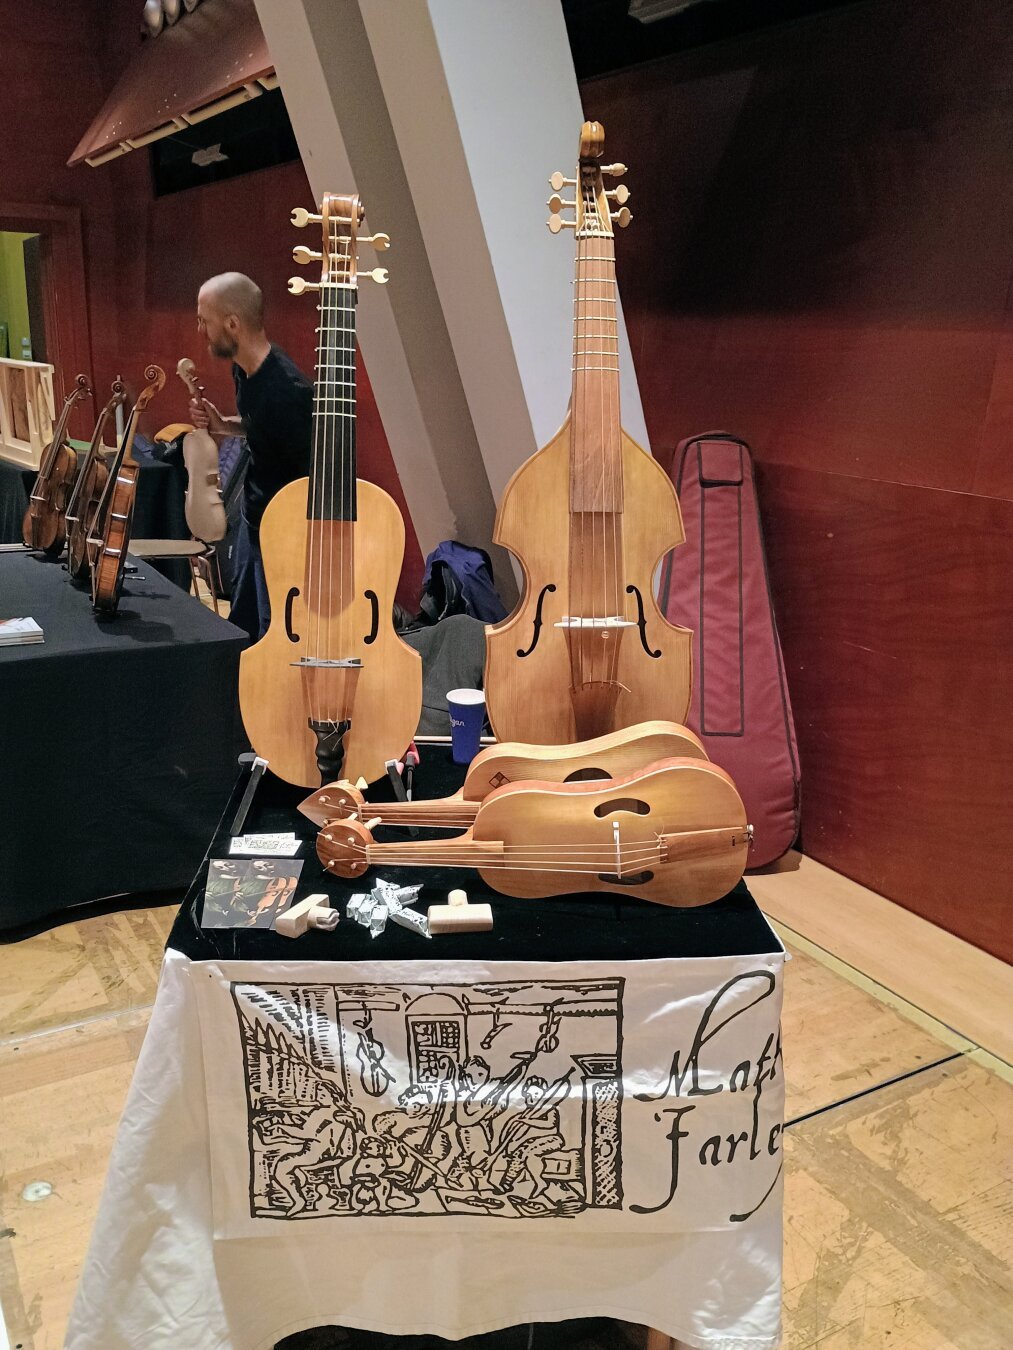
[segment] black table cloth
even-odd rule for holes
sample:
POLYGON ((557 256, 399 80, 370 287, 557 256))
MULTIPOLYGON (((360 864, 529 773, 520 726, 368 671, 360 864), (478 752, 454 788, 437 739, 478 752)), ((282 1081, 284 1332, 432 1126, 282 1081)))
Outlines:
MULTIPOLYGON (((679 909, 605 893, 538 899, 508 898, 490 890, 475 871, 456 868, 372 869, 357 881, 344 881, 325 872, 315 854, 316 827, 295 809, 309 791, 282 783, 268 772, 262 780, 243 830, 248 833, 292 830, 304 843, 297 857, 304 861, 295 900, 316 892, 326 892, 343 918, 334 932, 311 930, 294 941, 262 929, 200 929, 207 859, 194 879, 171 932, 168 945, 194 960, 380 960, 447 959, 578 961, 753 955, 780 951, 780 945, 743 883, 717 902, 693 908, 679 909), (442 934, 430 943, 393 923, 374 941, 366 929, 344 919, 348 896, 371 888, 378 875, 406 884, 426 883, 414 908, 423 915, 430 904, 445 903, 450 888, 464 887, 471 902, 492 902, 495 926, 491 932, 442 934)), ((447 796, 463 782, 464 770, 453 764, 448 746, 423 745, 413 791, 416 798, 447 796)), ((219 824, 207 858, 228 858, 231 823, 248 780, 242 772, 219 824)), ((382 781, 369 792, 373 800, 392 800, 393 792, 382 781)), ((376 840, 405 839, 404 830, 376 828, 376 840)), ((420 831, 421 838, 447 837, 447 831, 420 831)))
MULTIPOLYGON (((135 453, 140 468, 131 536, 138 539, 188 539, 192 536, 186 524, 184 508, 187 475, 182 463, 166 463, 147 455, 138 447, 135 453)), ((16 543, 22 540, 22 525, 36 473, 0 460, 0 543, 16 543)), ((159 559, 146 564, 184 589, 190 589, 191 575, 189 564, 185 560, 159 559)), ((78 448, 79 464, 83 463, 84 449, 78 448)))
POLYGON ((142 563, 127 577, 117 616, 101 620, 93 613, 88 588, 72 582, 61 564, 27 552, 0 555, 0 617, 34 617, 44 628, 44 644, 0 648, 0 928, 10 928, 81 903, 111 896, 186 887, 198 866, 234 779, 240 740, 237 701, 238 659, 247 637, 142 563))

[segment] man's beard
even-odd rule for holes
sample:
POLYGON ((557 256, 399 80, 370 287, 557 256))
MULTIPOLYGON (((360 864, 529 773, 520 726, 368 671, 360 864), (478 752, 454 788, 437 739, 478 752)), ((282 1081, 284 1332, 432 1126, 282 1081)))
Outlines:
POLYGON ((223 337, 215 341, 209 341, 209 349, 212 355, 218 358, 225 359, 231 359, 235 357, 238 349, 238 344, 235 340, 231 340, 223 337))

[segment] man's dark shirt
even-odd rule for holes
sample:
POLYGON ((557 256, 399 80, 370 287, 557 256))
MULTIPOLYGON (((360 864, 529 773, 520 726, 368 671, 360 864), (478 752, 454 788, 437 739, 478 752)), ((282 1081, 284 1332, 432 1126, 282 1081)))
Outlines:
POLYGON ((237 407, 250 451, 250 460, 244 487, 244 514, 252 529, 258 529, 268 501, 286 484, 309 474, 312 438, 313 385, 281 348, 272 344, 269 354, 255 372, 248 377, 238 365, 232 365, 237 407))

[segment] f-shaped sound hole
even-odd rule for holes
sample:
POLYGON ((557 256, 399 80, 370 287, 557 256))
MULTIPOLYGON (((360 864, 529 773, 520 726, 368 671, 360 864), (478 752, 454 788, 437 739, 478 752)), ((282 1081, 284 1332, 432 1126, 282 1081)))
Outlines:
POLYGON ((528 648, 515 650, 517 657, 522 658, 531 654, 537 646, 543 621, 542 612, 545 599, 547 593, 555 592, 556 586, 550 583, 543 587, 539 595, 536 607, 536 612, 534 617, 532 639, 528 648))
POLYGON ((648 815, 651 809, 648 803, 636 798, 619 798, 610 800, 594 808, 594 814, 600 818, 612 815, 619 812, 626 812, 641 815, 648 815))

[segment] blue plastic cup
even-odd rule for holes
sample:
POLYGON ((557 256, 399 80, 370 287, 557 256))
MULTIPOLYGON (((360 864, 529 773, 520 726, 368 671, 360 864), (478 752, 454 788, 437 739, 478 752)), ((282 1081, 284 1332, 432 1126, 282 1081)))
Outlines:
POLYGON ((453 763, 460 765, 468 765, 479 751, 481 734, 485 718, 485 696, 482 690, 463 688, 450 691, 446 696, 450 715, 453 763))

